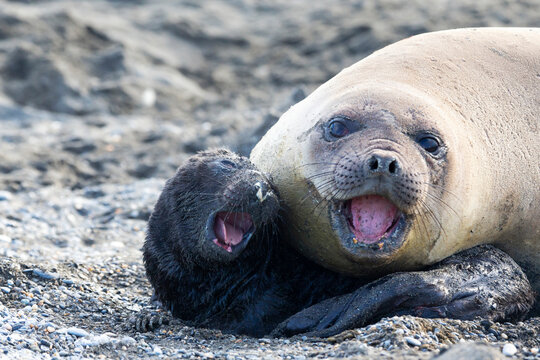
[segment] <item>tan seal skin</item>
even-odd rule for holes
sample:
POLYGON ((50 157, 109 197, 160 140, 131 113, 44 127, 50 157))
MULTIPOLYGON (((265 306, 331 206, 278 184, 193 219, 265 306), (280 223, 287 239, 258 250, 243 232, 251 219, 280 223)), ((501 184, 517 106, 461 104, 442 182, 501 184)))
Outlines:
POLYGON ((442 31, 414 36, 386 47, 342 71, 284 114, 252 151, 251 160, 262 170, 271 173, 286 207, 286 236, 304 255, 333 270, 354 275, 378 275, 393 271, 417 269, 479 244, 491 243, 510 254, 524 269, 535 289, 540 290, 540 28, 479 28, 442 31), (379 194, 395 202, 404 215, 407 225, 400 240, 393 247, 381 241, 381 249, 359 245, 352 236, 342 236, 348 229, 337 231, 332 219, 333 204, 370 193, 379 194), (418 202, 411 207, 398 202, 390 187, 373 187, 336 191, 336 166, 343 157, 355 153, 360 158, 374 148, 395 153, 403 170, 418 177, 418 202), (335 116, 346 116, 361 124, 361 129, 333 143, 324 140, 322 127, 335 116), (415 135, 424 131, 440 135, 445 154, 443 159, 434 159, 415 142, 415 135))

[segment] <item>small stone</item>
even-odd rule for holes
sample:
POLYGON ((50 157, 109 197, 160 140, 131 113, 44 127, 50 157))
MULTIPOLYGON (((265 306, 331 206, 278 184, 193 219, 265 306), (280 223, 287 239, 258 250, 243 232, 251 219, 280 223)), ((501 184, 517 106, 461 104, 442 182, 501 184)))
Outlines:
POLYGON ((57 274, 45 272, 41 270, 36 268, 37 269, 31 269, 23 270, 24 273, 33 275, 33 276, 46 280, 51 280, 56 279, 60 276, 57 274))
POLYGON ((307 336, 302 336, 301 339, 302 341, 306 341, 307 340, 307 336))
POLYGON ((507 338, 508 340, 508 337, 505 333, 501 333, 500 337, 506 340, 507 338))
POLYGON ((157 97, 156 91, 152 88, 147 88, 143 91, 141 99, 143 106, 148 107, 152 107, 155 105, 157 97))
POLYGON ((90 334, 86 331, 82 329, 74 327, 72 327, 67 329, 67 333, 74 336, 80 337, 84 337, 89 335, 90 334))
POLYGON ((51 326, 47 326, 46 331, 47 329, 47 332, 51 333, 55 332, 55 328, 51 326))
POLYGON ((493 322, 489 320, 485 319, 483 320, 481 320, 480 323, 487 331, 493 324, 493 322))
POLYGON ((10 293, 11 291, 12 290, 8 287, 0 287, 1 291, 5 293, 10 293))
POLYGON ((516 354, 517 353, 517 349, 514 344, 509 343, 507 344, 505 344, 502 350, 502 353, 507 356, 512 356, 516 354))
POLYGON ((396 335, 404 335, 405 333, 404 329, 400 329, 402 328, 398 329, 395 331, 396 335))
POLYGON ((126 346, 134 346, 138 343, 137 342, 134 338, 128 336, 124 336, 120 341, 120 343, 126 346))
POLYGON ((156 355, 158 356, 163 354, 163 352, 159 346, 158 345, 154 345, 151 350, 150 355, 156 355))
POLYGON ((9 192, 5 191, 0 191, 0 201, 7 201, 11 200, 12 196, 13 195, 9 192))
POLYGON ((535 355, 539 353, 539 348, 535 347, 534 347, 530 349, 530 353, 531 353, 535 355))
POLYGON ((40 344, 48 348, 52 347, 51 346, 51 343, 44 339, 41 339, 40 344))
POLYGON ((418 340, 414 338, 410 337, 406 337, 404 338, 407 343, 412 346, 421 346, 422 343, 418 340))

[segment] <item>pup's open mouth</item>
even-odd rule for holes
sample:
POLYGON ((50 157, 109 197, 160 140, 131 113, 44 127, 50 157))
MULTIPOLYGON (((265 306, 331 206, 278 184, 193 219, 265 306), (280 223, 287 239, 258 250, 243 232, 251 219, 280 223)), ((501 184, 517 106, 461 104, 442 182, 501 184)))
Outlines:
POLYGON ((245 246, 253 234, 255 229, 252 219, 250 214, 237 212, 219 212, 215 215, 213 227, 215 237, 212 241, 217 245, 231 253, 237 248, 245 246))
POLYGON ((398 227, 399 220, 402 218, 402 213, 391 201, 380 195, 364 195, 343 202, 344 212, 349 228, 353 235, 353 242, 362 244, 372 244, 383 241, 387 238, 391 237, 398 227))

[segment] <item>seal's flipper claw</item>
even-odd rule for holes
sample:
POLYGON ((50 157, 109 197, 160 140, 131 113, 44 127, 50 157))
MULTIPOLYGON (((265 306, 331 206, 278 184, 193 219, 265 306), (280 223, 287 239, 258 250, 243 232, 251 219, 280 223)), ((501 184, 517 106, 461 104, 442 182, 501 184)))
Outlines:
POLYGON ((135 317, 135 330, 138 332, 147 332, 152 331, 158 328, 162 325, 166 325, 169 324, 169 318, 161 314, 154 312, 150 312, 142 311, 135 317))

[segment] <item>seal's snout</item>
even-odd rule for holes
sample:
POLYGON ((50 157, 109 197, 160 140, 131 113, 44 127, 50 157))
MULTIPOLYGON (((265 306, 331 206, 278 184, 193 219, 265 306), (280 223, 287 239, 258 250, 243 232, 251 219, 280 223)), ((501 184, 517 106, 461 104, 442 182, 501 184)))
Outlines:
POLYGON ((367 172, 374 174, 382 174, 395 175, 399 174, 400 168, 399 163, 393 156, 381 154, 373 154, 367 162, 367 172))
POLYGON ((260 203, 262 203, 272 194, 272 190, 264 183, 260 181, 259 181, 254 184, 254 185, 256 189, 256 196, 260 203))

